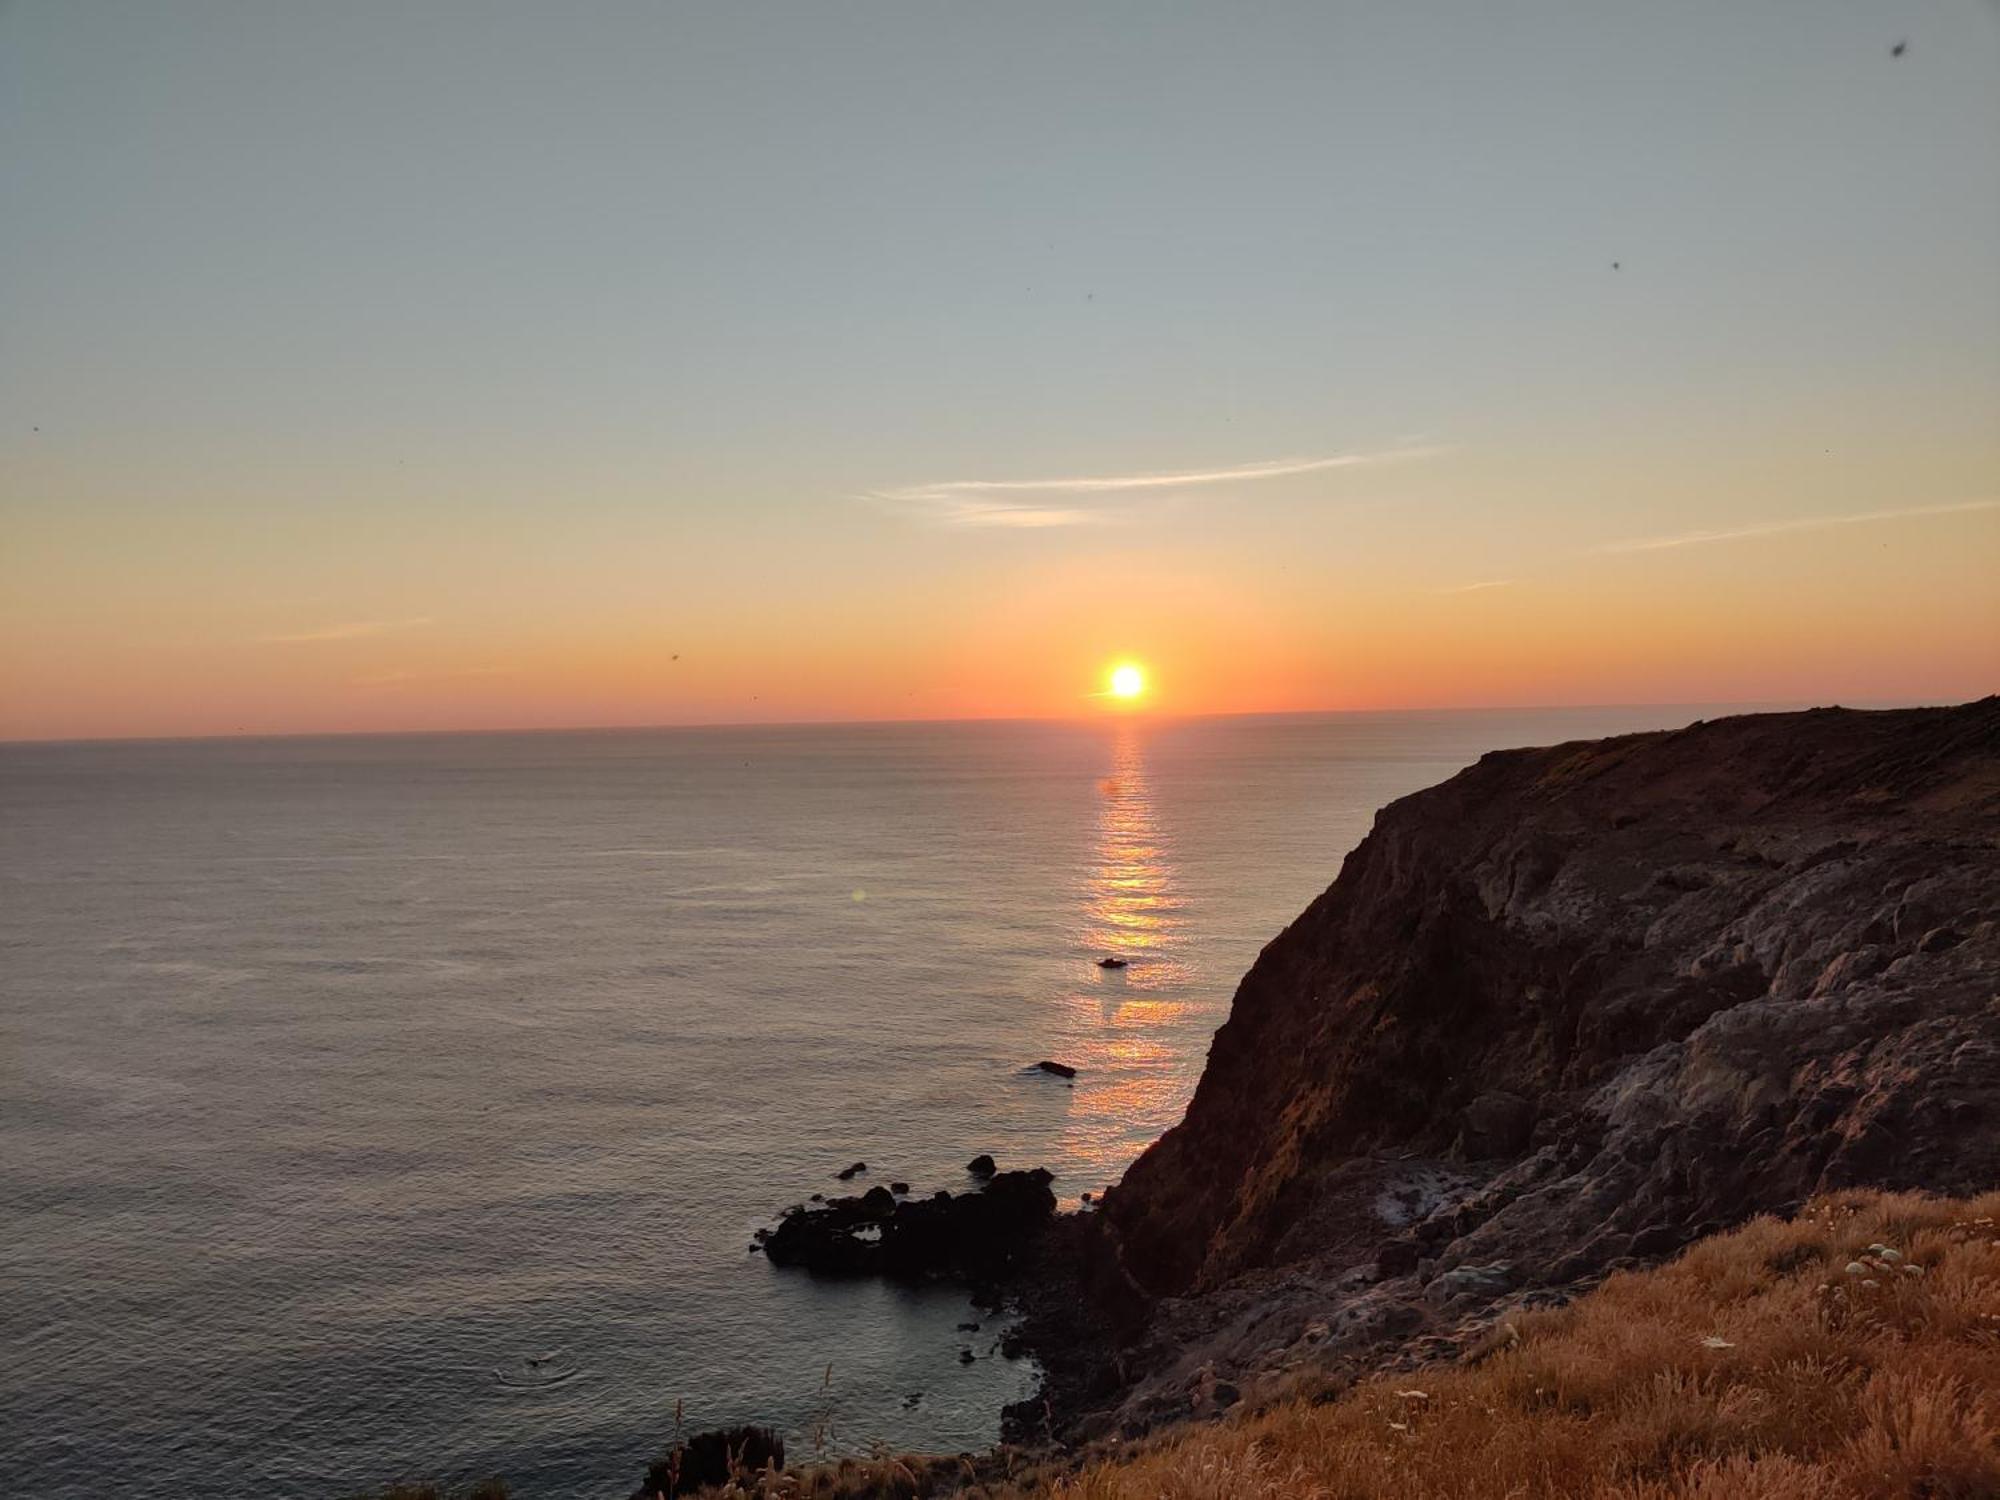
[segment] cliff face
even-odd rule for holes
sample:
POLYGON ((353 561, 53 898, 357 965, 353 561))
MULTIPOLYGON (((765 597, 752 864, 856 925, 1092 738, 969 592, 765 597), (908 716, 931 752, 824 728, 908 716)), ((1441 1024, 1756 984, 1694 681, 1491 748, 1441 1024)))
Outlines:
POLYGON ((1448 782, 1388 806, 1328 891, 1266 948, 1242 982, 1185 1118, 1136 1163, 1105 1201, 1103 1229, 1124 1274, 1153 1296, 1177 1296, 1158 1323, 1195 1345, 1224 1326, 1272 1325, 1199 1352, 1204 1372, 1270 1355, 1290 1337, 1269 1288, 1287 1275, 1321 1308, 1320 1345, 1341 1344, 1340 1313, 1324 1328, 1329 1295, 1346 1299, 1355 1329, 1411 1333, 1532 1288, 1582 1284, 1610 1267, 1661 1256, 1700 1234, 1831 1188, 1865 1185, 1971 1192, 2000 1182, 2000 698, 1953 709, 1884 712, 1822 711, 1728 719, 1665 733, 1493 754, 1448 782))

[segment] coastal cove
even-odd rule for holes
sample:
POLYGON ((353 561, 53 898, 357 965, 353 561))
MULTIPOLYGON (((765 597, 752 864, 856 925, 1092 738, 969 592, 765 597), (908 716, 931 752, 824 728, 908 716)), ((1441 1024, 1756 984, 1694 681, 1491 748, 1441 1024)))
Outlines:
POLYGON ((1324 887, 1385 802, 1446 777, 1490 749, 1687 722, 1703 709, 1669 708, 1247 718, 1105 725, 975 724, 0 747, 0 805, 12 854, 1 934, 14 961, 1 1118, 11 1360, 0 1380, 26 1431, 16 1482, 52 1500, 98 1494, 104 1474, 142 1466, 164 1486, 219 1496, 338 1493, 400 1474, 506 1474, 517 1495, 561 1500, 621 1492, 671 1437, 677 1400, 690 1427, 769 1421, 808 1457, 818 1429, 830 1451, 980 1449, 1035 1380, 1032 1364, 1006 1360, 962 1290, 814 1280, 745 1253, 756 1230, 863 1158, 874 1182, 962 1190, 971 1155, 1051 1169, 1064 1207, 1111 1181, 1181 1114, 1237 979, 1262 946, 1324 887), (1078 1067, 1074 1084, 1032 1069, 1043 1058, 1078 1067))

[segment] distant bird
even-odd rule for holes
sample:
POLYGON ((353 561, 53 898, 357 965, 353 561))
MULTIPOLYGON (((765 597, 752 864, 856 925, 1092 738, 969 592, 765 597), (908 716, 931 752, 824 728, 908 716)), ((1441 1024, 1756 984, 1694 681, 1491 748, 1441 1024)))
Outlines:
POLYGON ((1891 51, 1891 56, 1899 58, 1905 55, 1907 48, 1907 41, 1900 41, 1892 46, 1891 51))
POLYGON ((1611 264, 1614 271, 1622 270, 1622 263, 1614 260, 1611 264))

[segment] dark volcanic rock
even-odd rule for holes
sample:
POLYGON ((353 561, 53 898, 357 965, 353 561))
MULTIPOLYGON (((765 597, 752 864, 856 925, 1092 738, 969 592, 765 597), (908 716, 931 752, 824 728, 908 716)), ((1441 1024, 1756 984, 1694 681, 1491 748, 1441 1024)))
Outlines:
POLYGON ((1516 1155, 1527 1146, 1536 1118, 1534 1105, 1518 1095, 1502 1091, 1492 1091, 1476 1096, 1463 1112, 1459 1146, 1466 1154, 1477 1159, 1516 1155))
POLYGON ((649 1467, 643 1484, 632 1500, 671 1500, 771 1469, 781 1469, 785 1463, 783 1438, 770 1428, 747 1426, 696 1433, 649 1467))
POLYGON ((820 1210, 786 1214, 763 1244, 771 1263, 839 1275, 882 1275, 907 1279, 942 1277, 986 1283, 1007 1275, 1056 1210, 1049 1171, 1038 1169, 997 1173, 980 1190, 958 1195, 942 1192, 927 1200, 901 1201, 879 1186, 862 1196, 836 1199, 820 1210))
POLYGON ((846 1181, 867 1170, 866 1163, 858 1161, 834 1174, 839 1180, 846 1181))
POLYGON ((980 1154, 967 1163, 967 1170, 970 1175, 983 1180, 993 1178, 997 1171, 997 1164, 990 1154, 980 1154))
POLYGON ((1075 1067, 1051 1060, 1043 1060, 1034 1065, 1035 1069, 1051 1075, 1067 1079, 1072 1079, 1078 1075, 1075 1067))
POLYGON ((1241 984, 1186 1116, 1136 1163, 1078 1235, 1090 1286, 1149 1299, 1143 1331, 1118 1353, 1114 1391, 1073 1370, 1070 1414, 1097 1403, 1096 1431, 1137 1429, 1150 1411, 1187 1410, 1220 1378, 1241 1384, 1281 1370, 1391 1359, 1416 1328, 1434 1353, 1482 1317, 1567 1297, 1611 1268, 1671 1254, 1701 1234, 1847 1186, 1979 1192, 2000 1179, 2000 698, 1951 709, 1744 716, 1662 733, 1491 754, 1450 781, 1386 807, 1329 890, 1264 950, 1241 984))

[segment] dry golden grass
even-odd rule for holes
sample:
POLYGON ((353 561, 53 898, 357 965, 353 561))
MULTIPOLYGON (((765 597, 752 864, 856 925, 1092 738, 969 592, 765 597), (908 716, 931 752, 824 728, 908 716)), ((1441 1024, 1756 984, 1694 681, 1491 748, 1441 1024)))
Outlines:
POLYGON ((1561 1500, 1872 1500, 2000 1496, 2000 1193, 1969 1202, 1855 1193, 1818 1202, 1793 1222, 1763 1219, 1694 1246, 1668 1267, 1615 1277, 1571 1308, 1520 1318, 1512 1340, 1481 1363, 1368 1382, 1329 1404, 1294 1403, 1231 1423, 1192 1429, 1045 1487, 1049 1500, 1561 1500))
MULTIPOLYGON (((1571 1308, 1519 1318, 1480 1361, 1365 1382, 1335 1400, 1299 1399, 1218 1424, 1189 1427, 1044 1480, 966 1484, 962 1494, 1068 1500, 1770 1500, 1969 1500, 2000 1495, 2000 1192, 1970 1202, 1858 1193, 1818 1201, 1794 1221, 1762 1219, 1692 1247, 1670 1266, 1615 1277, 1571 1308)), ((734 1493, 789 1500, 935 1493, 954 1485, 947 1466, 881 1460, 771 1476, 734 1493)))

